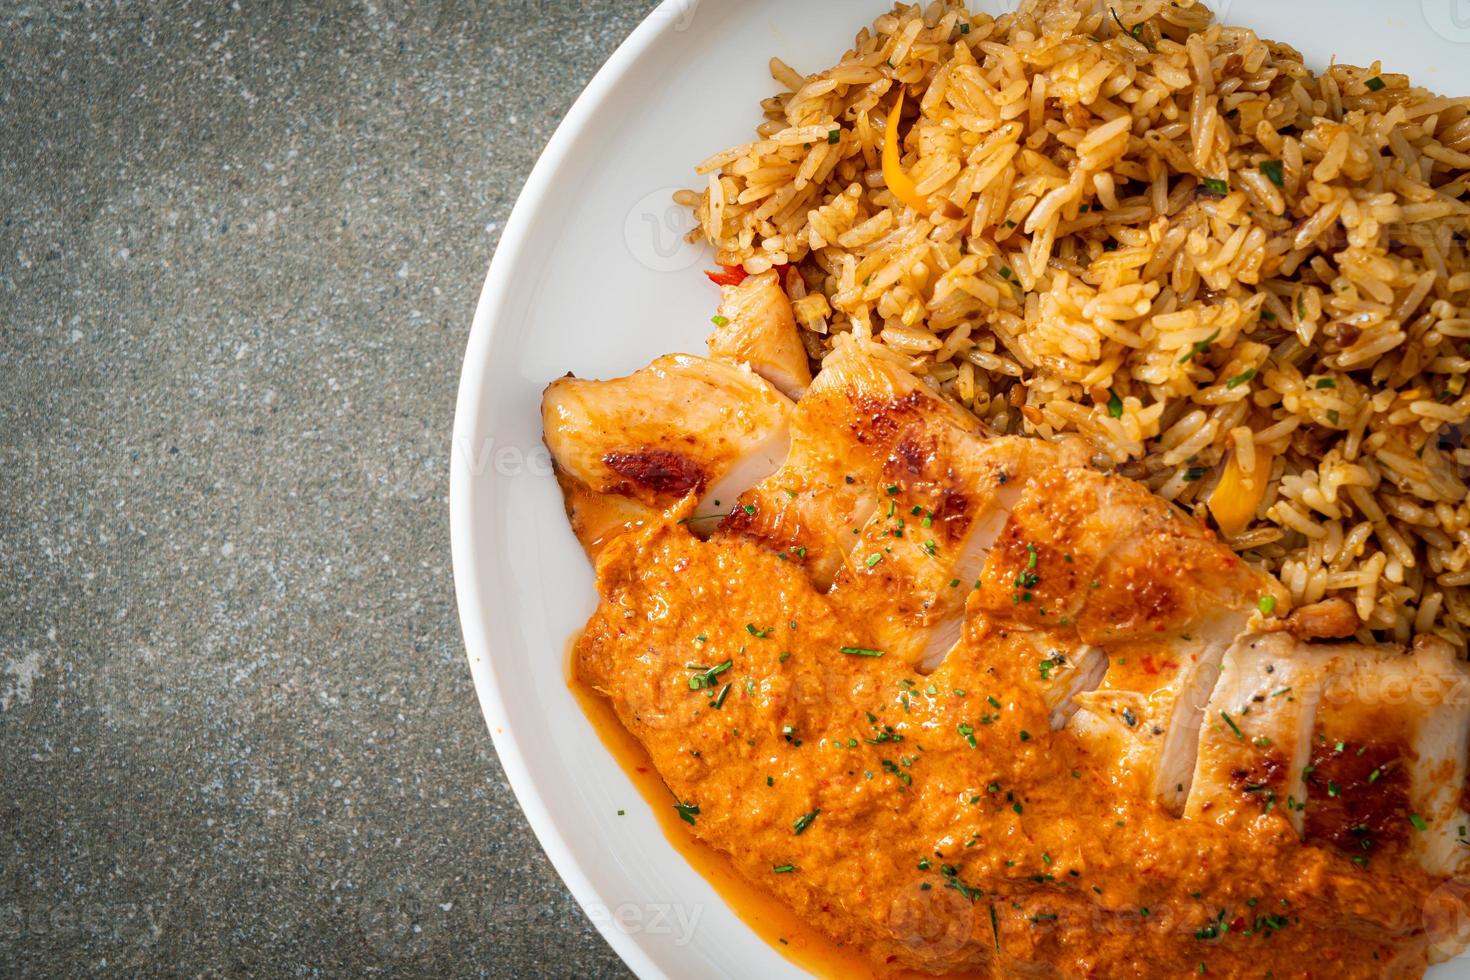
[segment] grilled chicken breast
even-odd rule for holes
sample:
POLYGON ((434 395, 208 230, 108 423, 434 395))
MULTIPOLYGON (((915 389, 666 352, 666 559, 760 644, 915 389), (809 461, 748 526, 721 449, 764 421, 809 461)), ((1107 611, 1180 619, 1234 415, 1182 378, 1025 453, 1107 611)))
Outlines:
POLYGON ((668 355, 626 378, 598 382, 569 377, 552 382, 542 399, 544 434, 574 529, 590 552, 622 528, 633 526, 685 501, 692 512, 679 515, 706 533, 739 493, 776 469, 785 460, 789 446, 791 401, 744 366, 686 355, 668 355))
POLYGON ((1244 636, 1230 648, 1208 706, 1186 816, 1234 826, 1243 821, 1281 820, 1306 841, 1337 848, 1361 865, 1393 855, 1414 861, 1429 874, 1451 876, 1470 871, 1470 817, 1464 806, 1467 742, 1470 738, 1470 669, 1439 641, 1422 641, 1412 655, 1396 647, 1305 643, 1286 632, 1244 636))
MULTIPOLYGON (((647 747, 695 833, 731 854, 739 869, 830 932, 917 969, 1051 974, 1037 964, 1074 963, 1076 975, 1096 975, 1129 962, 1129 944, 1085 929, 1081 938, 1049 928, 1064 911, 1114 926, 1146 904, 1181 909, 1180 959, 1161 972, 1194 972, 1197 943, 1243 929, 1307 951, 1331 936, 1324 962, 1343 975, 1415 974, 1431 954, 1416 908, 1382 905, 1378 890, 1421 896, 1434 880, 1470 872, 1466 742, 1470 740, 1470 671, 1445 647, 1425 642, 1414 652, 1310 640, 1352 631, 1356 617, 1325 603, 1288 616, 1280 583, 1245 563, 1196 520, 1132 481, 1094 470, 1082 444, 992 436, 890 356, 845 339, 805 386, 775 370, 780 344, 758 357, 719 334, 711 347, 736 362, 672 356, 617 382, 557 381, 546 393, 547 437, 577 533, 592 551, 611 543, 598 569, 605 600, 578 649, 578 676, 612 701, 622 721, 647 747), (1230 919, 1226 907, 1254 886, 1232 878, 1202 920, 1187 902, 1215 887, 1210 861, 1228 870, 1261 861, 1256 873, 1290 892, 1271 913, 1230 919), (946 895, 940 905, 904 876, 937 868, 946 895), (897 840, 916 851, 902 867, 875 867, 860 856, 890 853, 897 840), (824 836, 802 837, 820 816, 824 836), (775 386, 801 394, 794 406, 775 386)), ((748 341, 785 334, 772 275, 726 291, 727 317, 748 341)), ((1218 948, 1226 974, 1253 961, 1249 949, 1218 948)))
POLYGON ((719 526, 719 535, 755 540, 806 568, 819 587, 825 590, 858 546, 863 529, 889 495, 884 476, 893 452, 916 423, 949 424, 965 432, 978 433, 978 423, 889 359, 872 355, 853 342, 836 347, 791 417, 791 453, 777 471, 740 496, 737 506, 719 526))

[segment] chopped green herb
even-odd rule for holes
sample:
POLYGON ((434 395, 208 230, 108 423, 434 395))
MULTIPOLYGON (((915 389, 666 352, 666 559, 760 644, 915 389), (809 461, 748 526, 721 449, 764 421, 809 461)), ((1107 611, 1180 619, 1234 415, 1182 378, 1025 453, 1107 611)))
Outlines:
POLYGON ((881 657, 885 655, 885 651, 873 649, 856 647, 841 647, 840 652, 848 655, 870 657, 881 657))
POLYGON ((1267 160, 1261 162, 1258 166, 1260 172, 1264 175, 1275 185, 1279 188, 1284 186, 1284 180, 1281 160, 1267 160))
POLYGON ((793 825, 794 834, 798 836, 811 826, 821 811, 820 809, 815 809, 808 813, 804 814, 795 821, 793 825))
POLYGON ((1221 330, 1217 329, 1205 339, 1206 340, 1194 342, 1188 352, 1180 358, 1179 363, 1184 364, 1192 360, 1197 356, 1209 353, 1213 342, 1218 338, 1221 330))
POLYGON ((780 874, 790 873, 796 870, 795 866, 791 864, 783 864, 785 865, 773 866, 773 873, 780 874))
POLYGON ((688 686, 690 690, 698 690, 714 686, 715 678, 732 667, 733 660, 726 661, 709 669, 701 665, 687 664, 686 669, 697 672, 688 679, 688 686))
POLYGON ((1107 404, 1107 409, 1110 416, 1114 418, 1121 418, 1123 414, 1123 404, 1120 398, 1112 389, 1109 389, 1109 398, 1107 404))
POLYGON ((741 509, 748 515, 754 515, 756 512, 756 508, 754 505, 747 504, 741 505, 741 509))
POLYGON ((751 623, 747 623, 745 627, 748 633, 758 638, 766 638, 770 632, 769 628, 764 630, 758 629, 751 623))
POLYGON ((1228 713, 1222 710, 1220 714, 1227 724, 1239 739, 1243 741, 1244 737, 1242 731, 1228 713))
POLYGON ((956 727, 959 733, 966 741, 971 748, 977 748, 977 741, 974 736, 974 728, 968 724, 961 723, 956 727))
POLYGON ((1412 812, 1409 816, 1409 820, 1416 830, 1424 833, 1428 828, 1426 823, 1420 815, 1412 812))
POLYGON ((828 133, 828 141, 829 145, 834 145, 840 142, 841 134, 840 129, 834 129, 828 133))
POLYGON ((729 324, 729 319, 721 315, 714 315, 711 319, 716 326, 723 327, 729 324))
POLYGON ((1364 84, 1371 91, 1377 92, 1385 88, 1386 84, 1382 78, 1376 76, 1366 80, 1364 84))
POLYGON ((1334 409, 1330 409, 1325 413, 1330 423, 1335 425, 1340 422, 1340 414, 1338 410, 1334 409))
POLYGON ((1331 378, 1320 378, 1315 384, 1316 390, 1331 389, 1335 389, 1337 386, 1335 380, 1331 378))
POLYGON ((1002 266, 999 270, 999 274, 1003 279, 1010 280, 1014 272, 1008 266, 1002 266))
POLYGON ((1233 389, 1252 380, 1257 374, 1256 369, 1248 369, 1248 370, 1227 380, 1226 385, 1227 389, 1233 389))
POLYGON ((679 813, 680 819, 693 826, 696 822, 696 818, 700 813, 700 808, 697 804, 683 803, 673 804, 673 808, 679 813))
POLYGON ((1258 609, 1262 615, 1271 615, 1276 608, 1277 602, 1276 598, 1271 595, 1263 595, 1258 601, 1258 609))
POLYGON ((882 554, 878 553, 873 553, 865 560, 866 567, 872 568, 883 560, 882 554))
POLYGON ((1225 180, 1213 178, 1203 178, 1203 184, 1206 189, 1213 193, 1223 195, 1229 192, 1229 185, 1225 180))

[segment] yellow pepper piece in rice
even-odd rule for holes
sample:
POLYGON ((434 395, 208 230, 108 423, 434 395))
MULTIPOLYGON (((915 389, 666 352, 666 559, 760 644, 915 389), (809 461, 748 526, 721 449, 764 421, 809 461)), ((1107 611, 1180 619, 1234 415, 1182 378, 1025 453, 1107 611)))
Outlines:
POLYGON ((927 213, 930 209, 929 199, 917 192, 915 181, 902 169, 900 144, 898 128, 905 94, 902 87, 887 120, 882 157, 882 171, 887 187, 898 199, 921 213, 927 213))
POLYGON ((1225 465, 1225 469, 1208 502, 1209 509, 1220 529, 1227 539, 1235 538, 1245 531, 1254 518, 1267 490, 1271 469, 1272 458, 1258 447, 1255 456, 1254 472, 1248 477, 1240 465, 1238 453, 1232 453, 1225 465))

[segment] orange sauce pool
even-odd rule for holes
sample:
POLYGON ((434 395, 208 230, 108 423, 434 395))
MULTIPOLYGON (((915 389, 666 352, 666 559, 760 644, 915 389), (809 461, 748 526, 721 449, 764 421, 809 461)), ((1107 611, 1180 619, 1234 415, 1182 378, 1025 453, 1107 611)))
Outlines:
POLYGON ((623 727, 608 701, 578 682, 569 668, 568 685, 600 739, 653 812, 671 846, 714 888, 727 905, 760 937, 797 966, 817 976, 858 980, 936 980, 934 975, 905 970, 879 970, 856 948, 838 943, 806 924, 775 898, 755 887, 735 870, 724 855, 688 834, 670 803, 671 796, 642 745, 623 727))

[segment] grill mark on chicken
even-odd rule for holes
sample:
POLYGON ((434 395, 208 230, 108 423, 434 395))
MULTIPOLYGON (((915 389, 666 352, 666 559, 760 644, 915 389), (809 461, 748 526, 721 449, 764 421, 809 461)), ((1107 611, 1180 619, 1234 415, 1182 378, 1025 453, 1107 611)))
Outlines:
POLYGON ((1288 764, 1275 753, 1259 757, 1250 767, 1237 767, 1230 772, 1230 778, 1233 786, 1244 800, 1257 801, 1263 811, 1278 804, 1278 798, 1284 799, 1288 778, 1288 764))
POLYGON ((707 478, 701 466, 695 460, 674 451, 657 449, 642 449, 633 451, 605 453, 602 460, 610 469, 641 487, 662 495, 666 494, 680 497, 704 487, 707 478))
POLYGON ((852 399, 854 412, 857 418, 850 426, 852 437, 861 444, 892 442, 908 425, 917 420, 934 397, 918 390, 912 390, 896 399, 880 398, 863 393, 854 395, 852 399))
POLYGON ((1323 734, 1315 741, 1310 759, 1311 770, 1306 779, 1309 796, 1305 822, 1305 839, 1326 842, 1354 856, 1372 857, 1391 847, 1401 847, 1413 831, 1407 774, 1402 751, 1397 745, 1379 742, 1338 742, 1323 734))

